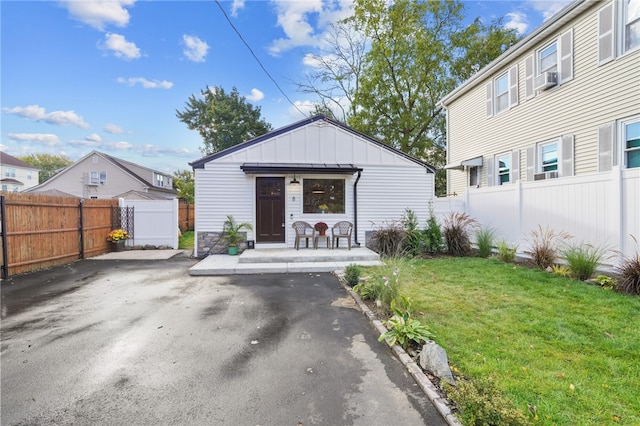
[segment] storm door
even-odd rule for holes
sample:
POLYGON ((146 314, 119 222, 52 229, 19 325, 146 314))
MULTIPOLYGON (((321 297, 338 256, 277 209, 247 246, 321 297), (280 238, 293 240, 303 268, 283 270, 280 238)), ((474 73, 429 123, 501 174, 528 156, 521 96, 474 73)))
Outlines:
POLYGON ((261 177, 256 177, 256 243, 285 243, 285 178, 261 177))

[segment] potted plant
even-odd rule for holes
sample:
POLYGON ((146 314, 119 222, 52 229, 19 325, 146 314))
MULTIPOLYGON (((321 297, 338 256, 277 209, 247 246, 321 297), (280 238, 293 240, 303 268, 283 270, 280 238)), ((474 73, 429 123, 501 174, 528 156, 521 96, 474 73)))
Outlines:
POLYGON ((227 218, 223 225, 224 239, 228 245, 228 255, 238 255, 238 244, 243 240, 243 236, 240 235, 240 231, 244 229, 248 230, 252 230, 252 226, 249 222, 240 223, 236 223, 236 222, 232 215, 227 215, 227 218))
POLYGON ((129 238, 129 234, 125 230, 121 229, 116 229, 111 231, 110 231, 107 237, 107 241, 111 242, 112 247, 112 251, 119 252, 124 250, 124 245, 125 241, 129 238))
POLYGON ((321 236, 325 236, 326 230, 328 229, 328 225, 324 222, 319 222, 314 225, 314 229, 319 232, 320 237, 321 236))

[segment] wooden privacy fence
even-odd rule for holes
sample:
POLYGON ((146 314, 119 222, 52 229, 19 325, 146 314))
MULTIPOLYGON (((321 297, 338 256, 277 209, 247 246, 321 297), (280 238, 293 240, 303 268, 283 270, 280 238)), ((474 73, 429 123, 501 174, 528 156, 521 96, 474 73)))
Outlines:
POLYGON ((179 227, 182 232, 189 231, 194 231, 194 204, 189 204, 181 202, 179 204, 179 227))
POLYGON ((118 206, 118 200, 106 199, 87 199, 83 200, 73 197, 61 197, 35 194, 7 193, 0 196, 0 237, 2 241, 0 248, 2 262, 1 266, 3 279, 9 276, 66 263, 79 259, 95 256, 109 251, 109 245, 106 239, 108 233, 112 228, 112 209, 118 206))

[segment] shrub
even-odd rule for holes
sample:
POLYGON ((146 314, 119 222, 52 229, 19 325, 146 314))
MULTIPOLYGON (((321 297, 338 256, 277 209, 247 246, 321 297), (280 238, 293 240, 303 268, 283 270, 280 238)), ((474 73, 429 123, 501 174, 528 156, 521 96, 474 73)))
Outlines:
POLYGON ((589 244, 583 244, 577 245, 568 245, 564 248, 561 251, 563 257, 567 263, 568 267, 571 272, 571 276, 580 280, 587 280, 593 276, 607 249, 600 247, 595 247, 589 244))
POLYGON ((443 238, 441 229, 440 224, 437 219, 433 211, 433 207, 430 207, 430 215, 427 221, 427 227, 423 230, 423 234, 424 250, 429 254, 436 254, 442 252, 443 246, 442 242, 443 238))
POLYGON ((570 268, 566 265, 553 265, 552 268, 553 273, 559 275, 563 277, 571 277, 572 274, 570 268))
POLYGON ((606 289, 613 289, 616 287, 617 281, 616 279, 605 275, 599 275, 593 280, 597 283, 603 288, 606 289))
POLYGON ((510 246, 507 241, 503 239, 498 243, 497 250, 497 258, 504 262, 509 263, 514 262, 517 250, 517 246, 510 246))
POLYGON ((445 218, 444 225, 444 232, 443 232, 447 253, 453 256, 463 257, 464 256, 469 256, 471 252, 471 245, 469 235, 469 229, 477 226, 478 222, 465 213, 452 212, 445 218))
POLYGON ((374 300, 378 303, 380 308, 385 314, 391 312, 391 302, 398 297, 399 293, 398 276, 399 271, 396 267, 391 271, 384 267, 382 274, 375 275, 371 277, 366 281, 353 286, 353 290, 357 293, 364 299, 374 300), (384 272, 392 272, 390 274, 384 272))
POLYGON ((410 208, 406 208, 403 215, 402 222, 405 233, 405 237, 403 243, 403 252, 410 257, 414 257, 420 255, 421 251, 421 234, 418 228, 419 224, 416 214, 410 208))
POLYGON ((393 258, 402 256, 402 248, 406 233, 402 225, 396 221, 385 224, 379 227, 375 227, 374 235, 371 241, 371 248, 375 251, 382 257, 388 257, 393 258))
POLYGON ((379 341, 387 340, 390 345, 400 344, 401 347, 406 350, 412 342, 418 345, 425 343, 433 337, 433 334, 429 331, 428 327, 422 324, 417 320, 411 318, 410 310, 410 303, 408 298, 403 297, 403 301, 406 307, 404 310, 396 306, 395 298, 391 303, 391 308, 393 315, 390 319, 384 322, 385 325, 389 330, 379 336, 379 341))
POLYGON ((524 251, 531 256, 531 260, 539 269, 546 269, 554 264, 557 259, 557 246, 558 242, 572 238, 568 233, 564 232, 557 233, 547 227, 544 231, 541 226, 541 225, 538 225, 538 229, 531 231, 531 251, 524 251))
MULTIPOLYGON (((457 379, 456 386, 443 384, 448 395, 456 404, 460 411, 457 415, 464 425, 483 426, 487 425, 502 426, 531 425, 532 421, 523 411, 519 409, 496 388, 494 378, 490 377, 482 380, 472 381, 462 378, 457 379)), ((532 413, 535 414, 535 407, 533 407, 532 413)))
POLYGON ((485 258, 491 256, 493 248, 493 244, 495 235, 494 229, 482 227, 476 234, 476 243, 478 247, 478 256, 485 258))
POLYGON ((619 276, 617 285, 616 286, 616 290, 622 292, 630 294, 640 295, 640 254, 636 252, 635 256, 629 257, 625 257, 620 267, 617 268, 619 276))
POLYGON ((358 265, 354 264, 349 264, 345 269, 344 277, 345 281, 348 285, 352 287, 356 286, 359 282, 360 277, 361 273, 361 269, 358 265))

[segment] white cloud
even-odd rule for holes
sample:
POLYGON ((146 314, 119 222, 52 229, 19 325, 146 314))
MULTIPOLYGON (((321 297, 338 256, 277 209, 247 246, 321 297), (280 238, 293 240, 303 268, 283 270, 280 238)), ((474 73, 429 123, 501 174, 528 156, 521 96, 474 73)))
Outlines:
POLYGON ((520 35, 524 34, 527 32, 529 25, 527 15, 521 12, 512 12, 505 15, 506 21, 504 27, 508 29, 513 29, 520 35))
POLYGON ((97 142, 97 143, 101 142, 102 139, 101 138, 98 134, 94 133, 85 137, 85 140, 91 142, 97 142))
POLYGON ((140 84, 143 88, 148 89, 160 88, 163 89, 169 89, 173 87, 173 83, 165 80, 160 81, 158 80, 154 80, 152 81, 142 77, 131 77, 126 79, 121 77, 117 78, 117 83, 125 84, 131 87, 135 86, 136 84, 140 84))
POLYGON ((245 4, 245 1, 243 0, 233 0, 233 2, 231 10, 231 14, 233 17, 237 17, 238 13, 239 10, 244 8, 245 4))
POLYGON ((204 62, 209 48, 208 44, 197 37, 184 34, 183 37, 183 42, 185 46, 183 53, 188 59, 194 62, 204 62))
POLYGON ((295 101, 293 105, 289 107, 288 112, 291 121, 295 121, 309 116, 315 109, 316 103, 312 101, 308 100, 302 101, 295 101))
POLYGON ((125 59, 126 60, 137 59, 141 57, 140 49, 132 42, 127 41, 123 35, 111 33, 106 33, 104 43, 101 47, 107 49, 113 52, 114 56, 125 59))
POLYGON ((529 0, 528 2, 534 10, 540 13, 545 21, 550 18, 559 11, 574 0, 529 0))
POLYGON ((82 117, 78 115, 73 111, 54 111, 50 113, 46 113, 45 109, 37 105, 30 105, 26 107, 3 108, 3 112, 10 114, 19 116, 34 121, 42 121, 50 124, 59 125, 68 125, 83 128, 89 128, 90 126, 84 121, 82 117))
POLYGON ((11 133, 7 135, 9 139, 19 142, 30 142, 28 143, 52 147, 56 147, 61 145, 59 138, 53 134, 31 133, 11 133))
POLYGON ((264 93, 256 88, 252 88, 251 93, 250 95, 245 96, 246 98, 247 99, 254 102, 262 100, 264 97, 264 93))
POLYGON ((130 133, 128 132, 117 125, 109 123, 110 124, 105 125, 103 129, 105 131, 108 133, 113 134, 119 134, 130 133))
POLYGON ((97 1, 71 0, 62 3, 68 10, 72 17, 101 31, 110 23, 119 27, 125 27, 129 22, 130 16, 126 7, 132 6, 136 0, 119 0, 97 1))

